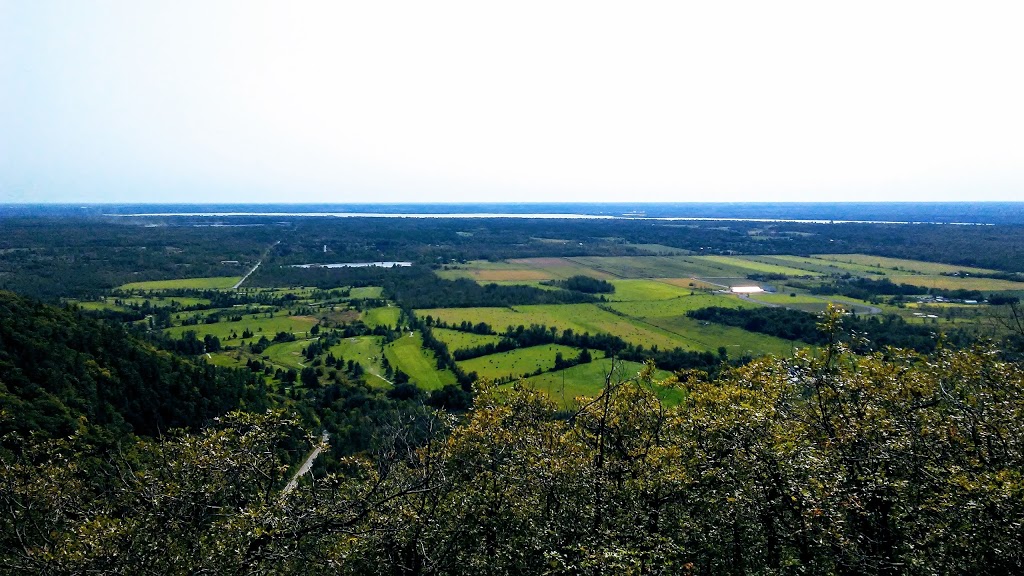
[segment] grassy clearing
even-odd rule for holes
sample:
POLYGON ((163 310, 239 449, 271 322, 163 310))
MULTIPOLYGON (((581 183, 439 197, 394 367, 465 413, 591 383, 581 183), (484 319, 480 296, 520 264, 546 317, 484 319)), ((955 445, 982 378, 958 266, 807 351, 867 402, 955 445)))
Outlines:
MULTIPOLYGON (((337 358, 342 359, 346 362, 350 360, 361 365, 367 373, 375 375, 383 374, 380 363, 382 337, 376 336, 364 336, 358 337, 346 338, 328 351, 337 358)), ((372 383, 384 382, 374 375, 367 380, 372 383)))
POLYGON ((428 314, 451 323, 459 323, 465 320, 474 323, 485 322, 499 333, 509 326, 540 324, 557 327, 561 330, 570 329, 577 333, 607 333, 615 335, 629 342, 649 348, 655 345, 662 349, 682 348, 687 350, 714 351, 720 346, 726 346, 731 354, 788 354, 791 345, 788 341, 748 332, 738 328, 715 325, 703 325, 684 316, 687 310, 711 305, 734 306, 756 306, 730 296, 701 294, 668 301, 611 303, 604 305, 607 309, 591 304, 521 306, 513 308, 481 308, 435 309, 416 311, 421 317, 428 314))
POLYGON ((670 300, 654 301, 620 302, 608 304, 607 307, 631 317, 638 318, 663 317, 682 315, 691 310, 714 306, 730 308, 751 308, 757 306, 732 295, 699 293, 694 295, 670 300))
POLYGON ((807 275, 804 271, 773 266, 762 263, 745 260, 738 258, 711 256, 636 256, 632 257, 574 257, 572 261, 619 278, 677 278, 698 277, 702 278, 737 277, 743 278, 750 274, 771 271, 782 273, 785 271, 794 272, 798 275, 807 275))
POLYGON ((705 256, 698 259, 733 266, 743 269, 748 270, 752 273, 782 274, 789 276, 797 276, 818 275, 818 274, 807 270, 776 264, 769 263, 746 257, 716 256, 705 256))
POLYGON ((790 356, 795 349, 807 347, 803 342, 794 342, 762 334, 747 331, 740 328, 711 323, 706 323, 684 316, 654 317, 643 319, 652 325, 674 335, 685 343, 681 348, 700 351, 715 351, 720 347, 725 347, 731 357, 746 355, 755 356, 770 354, 781 356, 790 356))
POLYGON ((277 366, 288 369, 300 370, 306 366, 306 360, 301 351, 314 340, 297 340, 292 342, 287 342, 275 344, 270 346, 264 350, 263 356, 268 357, 268 361, 277 366))
POLYGON ((828 303, 820 298, 805 294, 800 294, 792 292, 778 293, 759 293, 750 295, 750 299, 756 301, 783 305, 783 306, 799 304, 820 304, 823 306, 828 303), (792 297, 790 294, 796 294, 792 297))
POLYGON ((234 368, 246 368, 246 357, 235 351, 221 351, 223 352, 211 353, 207 358, 207 362, 216 366, 234 368))
POLYGON ((667 284, 684 288, 691 290, 716 291, 722 288, 718 285, 714 284, 694 278, 655 278, 656 281, 667 284))
POLYGON ((986 292, 999 291, 1017 291, 1024 290, 1024 283, 998 279, 970 277, 961 277, 937 275, 892 275, 889 279, 898 284, 908 284, 921 287, 954 290, 958 289, 975 290, 986 292))
POLYGON ((615 293, 604 295, 611 301, 639 301, 664 300, 690 296, 693 288, 678 286, 654 280, 638 279, 621 279, 610 281, 615 287, 615 293))
POLYGON ((398 324, 401 312, 398 307, 381 307, 364 311, 362 315, 363 321, 370 326, 386 326, 394 329, 398 324))
POLYGON ((578 349, 566 346, 551 344, 518 349, 463 361, 458 364, 466 373, 475 372, 482 378, 496 379, 510 377, 516 378, 533 373, 538 370, 546 371, 554 367, 556 354, 560 352, 566 360, 577 357, 580 351, 578 349))
POLYGON ((368 286, 366 287, 355 287, 350 289, 350 298, 356 298, 360 299, 371 298, 383 298, 383 288, 376 286, 368 286))
MULTIPOLYGON (((612 366, 612 359, 602 358, 586 363, 555 372, 548 372, 525 379, 524 383, 546 394, 563 409, 577 406, 576 397, 597 397, 602 391, 605 380, 612 366)), ((636 376, 642 368, 641 363, 616 361, 613 379, 624 380, 636 376)), ((683 394, 680 390, 656 385, 655 391, 664 402, 671 405, 677 404, 682 400, 683 394)), ((672 376, 669 372, 659 370, 654 375, 656 382, 672 376)))
POLYGON ((391 366, 409 375, 411 381, 421 388, 428 390, 440 389, 446 385, 456 383, 455 375, 450 370, 436 370, 436 360, 432 353, 422 348, 422 337, 418 332, 412 336, 406 335, 385 346, 385 354, 391 366))
POLYGON ((648 253, 661 256, 676 255, 688 255, 692 254, 692 251, 659 244, 629 244, 629 246, 648 253))
POLYGON ((862 254, 816 254, 812 257, 839 263, 847 263, 871 268, 931 275, 960 272, 977 273, 991 273, 996 271, 988 269, 921 261, 905 259, 891 258, 862 254))
POLYGON ((241 278, 241 276, 233 276, 229 277, 212 277, 154 281, 128 283, 117 288, 120 290, 145 290, 152 291, 182 289, 231 289, 241 278))
POLYGON ((317 323, 316 319, 303 316, 276 316, 272 318, 261 317, 255 320, 248 316, 241 321, 235 322, 222 321, 212 324, 203 324, 191 326, 178 326, 166 329, 165 333, 179 339, 185 331, 194 331, 201 340, 207 334, 218 337, 223 344, 234 344, 239 340, 244 330, 248 330, 254 333, 253 341, 258 340, 261 335, 271 339, 279 332, 288 332, 301 337, 308 333, 309 329, 317 323), (238 338, 231 338, 233 332, 238 338))
POLYGON ((581 263, 575 258, 529 258, 525 259, 512 259, 507 262, 511 264, 521 265, 526 268, 543 271, 555 279, 565 279, 575 275, 582 275, 609 280, 613 277, 601 271, 581 263))
POLYGON ((457 350, 472 348, 490 343, 496 343, 501 340, 501 337, 496 335, 482 335, 469 333, 456 330, 437 328, 433 328, 431 333, 439 340, 445 343, 449 351, 453 352, 457 350))

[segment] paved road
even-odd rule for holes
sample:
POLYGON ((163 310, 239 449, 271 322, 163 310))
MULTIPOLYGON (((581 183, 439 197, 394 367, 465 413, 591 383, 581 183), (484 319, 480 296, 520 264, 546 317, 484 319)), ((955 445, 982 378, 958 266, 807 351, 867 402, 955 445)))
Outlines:
MULTIPOLYGON (((311 452, 300 468, 281 492, 285 494, 296 488, 298 481, 302 476, 308 473, 312 465, 323 449, 319 444, 311 452)), ((323 431, 321 438, 321 444, 326 444, 328 440, 328 435, 326 431, 323 431)))
POLYGON ((261 264, 263 260, 259 260, 256 264, 240 281, 233 286, 233 289, 238 289, 242 284, 261 264))

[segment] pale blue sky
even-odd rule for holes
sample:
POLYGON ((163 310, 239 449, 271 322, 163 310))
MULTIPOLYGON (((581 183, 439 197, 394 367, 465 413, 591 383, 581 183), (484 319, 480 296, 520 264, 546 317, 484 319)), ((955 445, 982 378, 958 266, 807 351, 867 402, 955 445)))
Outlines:
POLYGON ((653 201, 1024 200, 1024 33, 1024 5, 1018 2, 557 2, 351 2, 0 0, 0 202, 234 202, 653 201))

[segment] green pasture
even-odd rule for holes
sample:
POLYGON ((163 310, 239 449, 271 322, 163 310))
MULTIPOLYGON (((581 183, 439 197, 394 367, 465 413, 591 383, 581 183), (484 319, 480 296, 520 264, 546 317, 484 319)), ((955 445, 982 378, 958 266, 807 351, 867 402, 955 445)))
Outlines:
POLYGON ((318 322, 315 318, 304 316, 276 316, 272 318, 261 317, 255 320, 251 316, 244 316, 242 321, 234 322, 221 321, 213 324, 200 324, 192 326, 177 326, 163 330, 172 337, 179 338, 187 331, 194 331, 201 340, 207 333, 218 338, 223 344, 232 343, 236 341, 230 338, 232 333, 236 334, 240 340, 244 330, 249 329, 254 335, 251 341, 258 341, 261 335, 271 339, 279 332, 287 332, 302 337, 318 322))
POLYGON ((400 308, 392 306, 386 306, 367 310, 362 313, 362 318, 365 323, 370 326, 385 326, 393 329, 397 327, 401 313, 400 308))
POLYGON ((893 258, 862 254, 814 254, 813 257, 842 264, 850 264, 872 268, 929 275, 948 274, 959 272, 976 273, 992 273, 997 271, 987 269, 905 259, 893 258))
POLYGON ((636 318, 661 317, 680 315, 692 310, 714 306, 729 308, 750 308, 758 306, 730 294, 715 294, 697 293, 697 294, 669 300, 622 302, 608 303, 606 307, 625 315, 636 318))
POLYGON ((432 352, 422 348, 422 336, 418 332, 413 335, 406 334, 385 346, 385 355, 393 368, 398 369, 409 375, 411 381, 421 388, 428 390, 440 389, 446 385, 456 383, 456 376, 449 370, 437 370, 436 365, 436 360, 432 352))
POLYGON ((350 289, 350 298, 358 299, 379 298, 383 298, 383 288, 376 286, 368 286, 366 287, 355 287, 350 289))
POLYGON ((935 288, 949 290, 963 289, 968 290, 976 290, 984 292, 1005 291, 1024 291, 1024 283, 992 278, 936 275, 893 275, 889 277, 896 284, 908 284, 925 288, 935 288))
POLYGON ((795 349, 807 347, 806 343, 791 341, 745 330, 741 328, 712 323, 706 323, 683 315, 670 317, 650 317, 642 319, 650 325, 675 336, 681 348, 697 351, 715 351, 720 347, 725 347, 731 357, 746 355, 757 356, 768 354, 785 357, 790 356, 795 349))
POLYGON ((459 362, 459 366, 467 373, 476 372, 479 377, 494 379, 509 377, 517 378, 527 374, 531 374, 539 369, 545 371, 554 367, 556 353, 561 353, 566 360, 577 357, 581 353, 578 349, 566 346, 551 344, 518 349, 459 362))
POLYGON ((654 280, 640 279, 618 279, 610 281, 615 287, 615 293, 603 295, 608 299, 614 301, 639 301, 664 300, 685 297, 689 297, 694 288, 682 287, 654 280))
POLYGON ((457 350, 472 348, 490 343, 496 343, 500 341, 502 337, 495 335, 484 335, 469 333, 457 330, 438 328, 432 328, 432 334, 439 340, 445 343, 451 353, 457 350))
POLYGON ((628 244, 628 246, 653 255, 665 256, 663 255, 688 255, 693 253, 691 251, 684 249, 658 244, 628 244))
POLYGON ((694 259, 736 267, 745 270, 749 270, 748 274, 752 273, 775 274, 780 274, 788 276, 798 276, 819 275, 810 271, 778 264, 769 263, 757 260, 752 258, 739 256, 735 257, 731 256, 702 256, 694 259))
POLYGON ((615 335, 629 342, 649 348, 655 345, 662 349, 682 348, 687 350, 714 351, 720 346, 726 346, 731 354, 789 354, 790 342, 760 334, 756 334, 737 328, 711 324, 705 326, 684 316, 687 310, 711 305, 736 306, 755 306, 730 296, 696 295, 675 300, 648 302, 627 302, 606 304, 607 310, 593 304, 549 305, 520 306, 512 308, 471 308, 418 310, 418 314, 422 317, 428 314, 451 323, 459 323, 464 320, 474 323, 485 322, 498 332, 502 332, 509 326, 537 324, 556 327, 561 330, 570 329, 577 333, 606 333, 615 335))
POLYGON ((231 289, 241 278, 241 276, 233 276, 229 277, 215 277, 180 279, 155 281, 137 282, 125 284, 117 288, 119 290, 130 290, 153 291, 181 289, 231 289))
POLYGON ((729 257, 709 256, 622 256, 618 257, 576 257, 571 259, 574 263, 620 278, 680 278, 693 277, 702 278, 745 277, 750 274, 771 271, 779 273, 794 273, 798 275, 807 275, 805 271, 729 257))
POLYGON ((362 336, 343 339, 340 343, 332 347, 329 352, 337 358, 343 359, 346 363, 351 360, 361 365, 365 371, 371 374, 378 374, 382 373, 380 366, 381 345, 382 337, 376 336, 362 336))
MULTIPOLYGON (((588 363, 553 372, 546 372, 536 376, 532 376, 524 380, 525 384, 545 393, 562 408, 570 408, 577 405, 576 398, 581 397, 593 398, 599 395, 603 390, 605 380, 612 366, 612 358, 600 358, 588 363)), ((683 392, 677 389, 656 384, 669 377, 671 373, 657 369, 654 374, 656 392, 663 402, 670 405, 678 404, 683 399, 683 392)), ((636 376, 643 367, 641 363, 616 360, 612 375, 613 381, 622 381, 636 376)))

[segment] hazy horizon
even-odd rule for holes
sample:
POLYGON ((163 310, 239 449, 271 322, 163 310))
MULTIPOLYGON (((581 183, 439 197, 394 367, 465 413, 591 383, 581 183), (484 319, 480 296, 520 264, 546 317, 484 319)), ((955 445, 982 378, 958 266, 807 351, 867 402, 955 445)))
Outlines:
POLYGON ((471 2, 280 3, 267 2, 0 1, 0 178, 0 203, 107 204, 355 204, 683 202, 1007 202, 1024 198, 1024 79, 1014 72, 1024 39, 1016 30, 1024 6, 1012 3, 867 2, 848 7, 805 2, 682 5, 668 2, 625 6, 583 2, 525 2, 499 7, 471 2))

